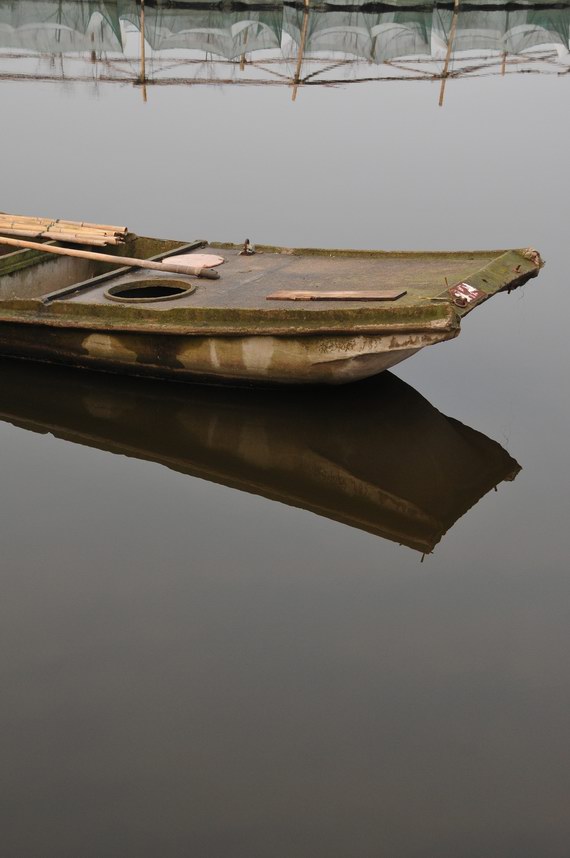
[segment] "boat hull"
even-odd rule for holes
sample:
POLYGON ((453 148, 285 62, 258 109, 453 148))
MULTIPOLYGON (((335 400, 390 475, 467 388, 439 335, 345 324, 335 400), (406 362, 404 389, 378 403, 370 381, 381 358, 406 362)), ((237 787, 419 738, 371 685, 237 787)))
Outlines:
POLYGON ((98 330, 69 329, 35 325, 3 324, 0 342, 0 355, 117 373, 210 384, 269 385, 343 384, 375 375, 410 357, 426 346, 452 338, 458 332, 442 330, 374 335, 325 335, 297 337, 275 336, 208 336, 129 333, 109 333, 98 330))

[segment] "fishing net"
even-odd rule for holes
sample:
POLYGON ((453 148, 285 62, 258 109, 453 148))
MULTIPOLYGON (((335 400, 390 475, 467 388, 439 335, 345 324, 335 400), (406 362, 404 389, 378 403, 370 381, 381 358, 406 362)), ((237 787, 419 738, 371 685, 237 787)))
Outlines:
MULTIPOLYGON (((568 9, 498 9, 492 10, 476 10, 460 11, 456 18, 456 25, 452 46, 454 54, 471 51, 521 54, 533 48, 546 48, 552 45, 560 53, 567 53, 569 46, 569 32, 570 14, 568 9)), ((451 37, 454 13, 451 9, 436 8, 433 12, 432 43, 432 55, 435 57, 444 55, 451 37)))
MULTIPOLYGON (((465 52, 522 54, 536 48, 553 48, 560 56, 569 52, 570 8, 510 8, 460 9, 457 14, 450 6, 411 8, 404 1, 390 11, 374 12, 355 7, 327 5, 325 9, 279 3, 260 9, 243 4, 240 8, 172 3, 146 5, 144 12, 144 35, 153 51, 197 51, 229 60, 266 51, 290 52, 293 57, 336 55, 379 64, 403 58, 444 58, 451 44, 453 56, 465 52)), ((58 54, 92 51, 120 52, 122 48, 121 21, 141 28, 141 4, 135 0, 115 0, 84 2, 77 0, 11 0, 7 2, 0 1, 0 49, 21 49, 42 54, 58 54)))
MULTIPOLYGON (((144 30, 146 40, 154 51, 177 50, 198 50, 232 60, 244 54, 256 51, 279 48, 281 44, 282 7, 276 4, 275 9, 263 11, 253 9, 223 10, 216 8, 154 6, 145 8, 144 19, 144 30)), ((141 16, 140 5, 122 0, 119 7, 121 16, 140 29, 141 16)))
POLYGON ((27 0, 12 0, 12 2, 0 2, 0 48, 6 48, 52 54, 94 51, 122 51, 121 29, 117 8, 115 3, 48 0, 41 2, 31 2, 27 0))

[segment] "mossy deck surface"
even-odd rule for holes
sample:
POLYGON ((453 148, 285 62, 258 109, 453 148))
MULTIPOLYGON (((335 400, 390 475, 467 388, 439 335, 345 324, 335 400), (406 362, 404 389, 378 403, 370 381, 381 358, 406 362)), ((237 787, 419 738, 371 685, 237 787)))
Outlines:
MULTIPOLYGON (((266 299, 274 290, 310 290, 407 289, 407 294, 396 302, 400 306, 415 306, 423 299, 435 297, 449 286, 468 277, 494 260, 502 251, 463 254, 403 253, 378 253, 311 250, 301 251, 284 251, 274 248, 261 248, 252 256, 240 256, 237 246, 213 244, 196 252, 219 251, 226 261, 218 269, 221 278, 216 281, 193 281, 197 286, 196 292, 189 296, 159 303, 152 308, 162 312, 174 307, 255 309, 266 311, 288 305, 266 299)), ((106 296, 108 282, 99 287, 70 298, 71 303, 109 305, 106 296)), ((323 307, 308 301, 302 303, 304 311, 322 313, 323 307)), ((359 302, 343 302, 342 308, 363 308, 359 302)), ((142 278, 154 278, 154 272, 142 273, 142 278)))

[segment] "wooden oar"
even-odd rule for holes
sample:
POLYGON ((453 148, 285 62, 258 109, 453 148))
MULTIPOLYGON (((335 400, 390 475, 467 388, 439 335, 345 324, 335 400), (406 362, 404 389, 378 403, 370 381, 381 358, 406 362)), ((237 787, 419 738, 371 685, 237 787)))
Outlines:
POLYGON ((123 266, 143 268, 159 271, 163 271, 213 279, 217 279, 221 276, 215 269, 176 264, 170 261, 156 262, 150 260, 119 256, 89 251, 54 246, 31 241, 27 241, 0 236, 0 244, 60 255, 111 263, 119 267, 123 266))

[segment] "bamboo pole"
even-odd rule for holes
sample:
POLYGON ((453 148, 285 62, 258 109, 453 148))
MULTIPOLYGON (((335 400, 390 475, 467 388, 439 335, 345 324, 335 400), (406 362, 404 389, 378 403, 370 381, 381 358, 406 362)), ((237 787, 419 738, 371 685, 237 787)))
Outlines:
POLYGON ((80 227, 76 227, 71 224, 64 224, 60 223, 50 224, 35 224, 24 221, 2 221, 0 218, 0 232, 5 232, 9 230, 21 230, 35 233, 40 232, 63 232, 88 236, 111 240, 124 241, 126 237, 122 234, 117 234, 102 230, 96 230, 92 228, 80 227))
POLYGON ((295 102, 299 85, 303 59, 308 29, 310 0, 304 0, 303 22, 298 53, 297 64, 294 79, 292 97, 292 101, 295 102))
POLYGON ((53 241, 58 241, 66 243, 72 243, 97 247, 116 246, 118 242, 109 241, 104 239, 96 238, 87 239, 81 236, 72 235, 63 233, 43 233, 35 237, 44 238, 53 241))
POLYGON ((140 42, 141 58, 140 81, 142 85, 143 96, 143 100, 146 104, 147 100, 146 75, 146 56, 145 33, 145 0, 140 0, 141 5, 140 16, 140 29, 141 37, 140 42))
POLYGON ((116 246, 121 243, 117 239, 113 239, 97 236, 88 236, 80 234, 76 234, 57 231, 40 231, 0 228, 1 235, 26 237, 36 239, 43 238, 58 241, 76 243, 103 247, 110 245, 116 246))
POLYGON ((77 222, 69 220, 57 219, 54 223, 62 224, 68 226, 74 226, 101 231, 126 235, 129 231, 127 227, 120 226, 104 225, 86 222, 77 222))
POLYGON ((0 222, 0 232, 5 233, 12 231, 21 231, 23 234, 27 232, 37 234, 65 234, 81 236, 114 242, 124 242, 124 237, 105 232, 101 232, 90 229, 77 229, 71 226, 61 225, 56 225, 44 227, 41 225, 34 225, 16 222, 10 222, 10 225, 0 222))
POLYGON ((448 76, 448 72, 457 25, 458 12, 459 8, 460 0, 454 0, 454 7, 446 55, 442 77, 439 100, 439 107, 443 106, 444 96, 446 83, 448 76))
POLYGON ((213 269, 177 264, 169 261, 157 262, 150 260, 118 256, 96 252, 59 247, 28 241, 0 236, 0 244, 60 255, 109 263, 119 266, 135 267, 165 272, 169 272, 213 279, 217 279, 221 276, 213 269))
POLYGON ((115 228, 108 225, 101 225, 82 223, 72 221, 4 214, 0 214, 0 233, 7 235, 25 236, 33 238, 50 238, 63 241, 97 246, 116 245, 124 241, 128 232, 127 227, 119 227, 115 228))
POLYGON ((0 220, 10 219, 20 222, 24 221, 45 224, 60 224, 78 227, 92 228, 93 229, 125 234, 128 233, 128 228, 124 226, 117 226, 105 224, 99 224, 88 222, 81 222, 63 219, 45 218, 35 216, 17 215, 0 212, 0 220))
POLYGON ((240 71, 243 72, 245 68, 246 60, 246 54, 248 38, 248 31, 246 28, 243 47, 243 51, 240 56, 240 71))
POLYGON ((93 234, 82 231, 76 232, 70 232, 63 230, 41 229, 25 227, 26 228, 14 227, 8 228, 0 225, 0 234, 4 235, 25 237, 37 239, 42 238, 66 242, 71 242, 89 245, 100 246, 116 246, 124 243, 121 238, 97 233, 93 234))
POLYGON ((14 220, 0 220, 0 232, 9 229, 15 229, 28 230, 33 232, 44 231, 79 233, 103 238, 116 239, 123 241, 125 240, 125 234, 119 233, 119 234, 103 230, 99 230, 89 227, 78 227, 72 224, 60 223, 47 223, 45 224, 14 220))

